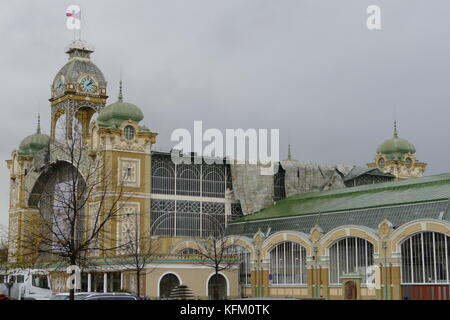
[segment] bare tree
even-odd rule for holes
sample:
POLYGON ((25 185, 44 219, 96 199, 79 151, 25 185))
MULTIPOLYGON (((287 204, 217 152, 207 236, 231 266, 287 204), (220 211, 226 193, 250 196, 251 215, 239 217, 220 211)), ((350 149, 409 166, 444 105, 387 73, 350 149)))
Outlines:
POLYGON ((220 272, 227 270, 238 268, 240 263, 237 250, 234 242, 230 242, 230 239, 226 237, 225 230, 225 226, 219 223, 215 223, 211 225, 211 230, 207 238, 195 238, 195 242, 200 249, 198 253, 200 264, 213 269, 215 273, 212 285, 213 286, 212 295, 212 299, 216 300, 220 299, 220 291, 219 283, 216 282, 220 272))
POLYGON ((0 226, 0 270, 2 269, 6 269, 6 265, 8 261, 8 235, 7 228, 1 225, 0 226))
MULTIPOLYGON (((106 156, 101 152, 94 154, 88 154, 89 150, 80 126, 76 126, 70 135, 61 129, 62 135, 50 144, 48 152, 51 158, 50 164, 44 166, 43 172, 30 194, 30 206, 35 209, 34 214, 29 214, 24 224, 26 231, 21 233, 22 258, 33 263, 43 263, 47 262, 73 265, 86 268, 92 256, 116 249, 116 244, 109 238, 110 222, 118 215, 121 210, 122 203, 126 201, 124 194, 124 183, 128 177, 113 175, 111 166, 105 166, 106 156)), ((70 289, 70 299, 74 300, 74 289, 70 289)))
POLYGON ((145 274, 151 273, 155 268, 155 264, 158 256, 159 244, 156 240, 152 238, 149 231, 145 230, 140 230, 139 225, 141 214, 133 212, 122 212, 118 218, 119 222, 118 242, 120 246, 117 251, 119 256, 123 257, 123 263, 120 265, 126 270, 132 271, 136 278, 137 294, 141 296, 141 279, 142 273, 145 268, 145 274), (149 268, 148 264, 153 263, 153 267, 149 268))

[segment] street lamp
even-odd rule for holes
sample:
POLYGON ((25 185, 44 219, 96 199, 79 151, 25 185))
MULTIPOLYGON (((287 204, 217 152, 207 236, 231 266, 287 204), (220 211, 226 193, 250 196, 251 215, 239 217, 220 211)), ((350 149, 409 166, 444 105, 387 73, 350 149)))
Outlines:
POLYGON ((384 300, 387 300, 388 296, 388 289, 387 284, 388 286, 387 275, 387 244, 386 242, 382 242, 382 247, 384 250, 384 300))

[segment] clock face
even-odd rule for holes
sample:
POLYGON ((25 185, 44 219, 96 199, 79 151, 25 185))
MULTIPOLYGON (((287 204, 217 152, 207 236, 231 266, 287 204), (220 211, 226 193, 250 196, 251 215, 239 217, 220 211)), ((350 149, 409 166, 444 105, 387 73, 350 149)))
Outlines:
POLYGON ((85 77, 81 82, 81 87, 84 92, 88 92, 89 93, 94 91, 95 87, 95 83, 93 79, 89 77, 85 77))

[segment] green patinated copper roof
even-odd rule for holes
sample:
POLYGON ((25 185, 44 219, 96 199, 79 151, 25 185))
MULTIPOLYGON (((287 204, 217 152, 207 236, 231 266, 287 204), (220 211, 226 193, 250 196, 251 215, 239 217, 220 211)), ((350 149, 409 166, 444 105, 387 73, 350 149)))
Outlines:
POLYGON ((104 108, 100 113, 97 119, 98 125, 103 128, 117 128, 121 126, 124 121, 130 120, 135 122, 139 122, 145 118, 140 108, 133 104, 127 103, 123 101, 122 86, 122 81, 120 85, 120 90, 119 97, 118 101, 104 108))
POLYGON ((416 150, 413 144, 406 140, 398 137, 397 128, 396 123, 394 123, 394 136, 390 139, 383 142, 377 149, 377 153, 385 155, 387 159, 392 160, 401 160, 405 154, 409 153, 410 154, 415 154, 416 150))
POLYGON ((33 157, 36 153, 49 145, 50 139, 48 135, 41 133, 40 122, 40 118, 39 116, 37 131, 36 133, 25 138, 21 143, 19 147, 18 153, 20 156, 33 157))
POLYGON ((450 199, 450 174, 439 175, 401 181, 366 185, 356 187, 336 189, 327 191, 308 193, 292 196, 286 199, 280 201, 275 205, 252 214, 234 220, 233 223, 255 221, 259 220, 331 213, 343 212, 373 208, 390 207, 408 204, 415 204, 435 201, 446 200, 450 199))

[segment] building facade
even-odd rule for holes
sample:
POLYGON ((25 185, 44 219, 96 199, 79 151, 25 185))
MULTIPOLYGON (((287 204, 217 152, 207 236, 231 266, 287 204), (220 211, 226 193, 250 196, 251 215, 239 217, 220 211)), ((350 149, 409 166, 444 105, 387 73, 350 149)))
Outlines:
MULTIPOLYGON (((220 287, 218 297, 286 297, 340 299, 449 299, 450 246, 449 237, 450 177, 446 175, 407 180, 422 175, 426 165, 416 161, 412 144, 398 137, 396 127, 393 138, 380 145, 375 161, 366 169, 353 166, 330 166, 304 163, 292 159, 290 152, 287 160, 279 163, 274 176, 261 176, 258 165, 233 165, 222 159, 200 159, 195 154, 184 156, 185 162, 172 161, 173 152, 154 149, 158 136, 143 124, 144 114, 138 106, 125 101, 121 84, 117 102, 107 104, 107 82, 103 73, 91 60, 92 48, 83 41, 75 41, 68 49, 69 61, 56 73, 50 94, 51 124, 49 135, 44 134, 39 122, 36 133, 24 139, 7 164, 10 171, 10 262, 25 264, 34 251, 24 244, 29 240, 32 217, 57 215, 61 209, 56 197, 68 184, 68 172, 81 181, 78 185, 88 191, 77 228, 81 240, 94 233, 101 217, 117 207, 117 217, 110 219, 89 250, 81 279, 82 290, 92 292, 137 291, 137 274, 130 266, 130 254, 125 249, 135 236, 141 253, 153 243, 155 250, 144 265, 140 279, 140 293, 153 298, 169 298, 171 290, 179 285, 188 285, 196 298, 211 298, 220 287), (222 237, 221 248, 231 265, 218 273, 201 259, 210 238, 222 237), (74 153, 67 143, 75 141, 78 136, 81 143, 74 153)), ((67 291, 64 266, 44 265, 50 271, 53 292, 67 291)), ((36 253, 43 244, 37 242, 36 253)))

